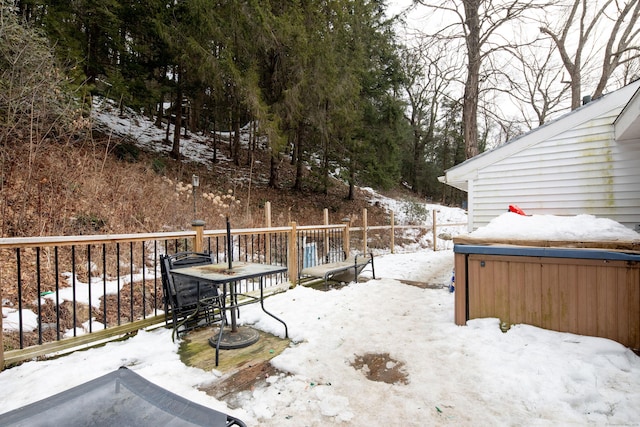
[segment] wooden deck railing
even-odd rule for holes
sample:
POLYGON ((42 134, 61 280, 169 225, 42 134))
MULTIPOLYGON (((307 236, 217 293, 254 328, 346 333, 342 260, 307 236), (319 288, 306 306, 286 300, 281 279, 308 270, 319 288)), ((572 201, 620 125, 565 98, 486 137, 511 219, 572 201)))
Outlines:
MULTIPOLYGON (((266 287, 267 294, 281 288, 283 282, 297 283, 298 273, 312 255, 318 264, 331 249, 340 248, 348 253, 354 250, 366 252, 373 248, 379 252, 393 252, 397 230, 406 228, 392 224, 372 227, 367 225, 365 209, 363 226, 353 227, 348 223, 329 224, 326 212, 324 225, 300 226, 293 222, 288 226, 229 230, 232 237, 231 249, 227 243, 227 230, 206 230, 201 222, 194 221, 192 230, 177 232, 111 235, 37 237, 0 239, 0 298, 3 310, 0 326, 3 332, 0 336, 0 369, 25 360, 66 351, 132 333, 142 328, 165 324, 159 255, 187 250, 205 251, 213 254, 217 262, 227 262, 230 253, 234 261, 246 261, 288 266, 288 273, 270 279, 266 287)), ((436 228, 430 225, 410 227, 425 233, 436 228)), ((445 224, 450 227, 466 224, 445 224)))

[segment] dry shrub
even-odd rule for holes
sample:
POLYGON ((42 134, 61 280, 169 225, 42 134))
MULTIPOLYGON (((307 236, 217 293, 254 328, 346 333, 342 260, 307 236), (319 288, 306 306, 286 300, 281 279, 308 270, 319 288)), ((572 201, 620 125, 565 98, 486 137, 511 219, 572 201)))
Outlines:
POLYGON ((100 308, 93 308, 93 315, 97 321, 104 323, 106 318, 106 325, 111 326, 126 323, 143 318, 143 306, 146 317, 154 313, 156 309, 160 310, 164 310, 162 298, 162 287, 156 289, 155 284, 151 281, 144 284, 144 297, 142 282, 134 283, 133 290, 133 314, 131 311, 131 285, 127 285, 123 286, 120 292, 120 307, 118 307, 118 294, 107 295, 106 299, 106 317, 103 309, 105 301, 101 301, 100 308))
POLYGON ((67 80, 56 63, 53 51, 46 37, 37 30, 22 22, 13 10, 13 2, 1 1, 0 6, 0 80, 0 114, 3 118, 0 122, 0 146, 20 144, 27 140, 34 156, 41 144, 49 140, 62 140, 75 133, 77 126, 84 127, 77 104, 64 91, 67 80))
POLYGON ((362 208, 368 208, 369 224, 388 224, 388 215, 382 208, 369 205, 362 193, 358 192, 356 201, 345 200, 344 187, 333 187, 329 195, 273 189, 254 183, 252 188, 241 180, 242 167, 238 167, 238 171, 230 172, 227 165, 215 164, 211 171, 152 153, 140 152, 137 162, 120 161, 111 153, 118 142, 105 137, 73 144, 50 144, 42 148, 35 157, 25 145, 13 147, 10 155, 5 156, 5 178, 1 193, 0 228, 4 237, 154 232, 184 230, 190 229, 194 214, 193 194, 190 185, 192 173, 200 176, 200 186, 196 193, 198 219, 204 219, 207 229, 225 229, 225 216, 230 215, 233 228, 249 228, 265 226, 264 205, 268 200, 272 206, 272 222, 274 226, 288 225, 291 220, 303 225, 321 224, 323 220, 323 208, 329 208, 330 223, 340 223, 343 217, 361 218, 362 208), (161 156, 164 166, 161 176, 154 169, 154 161, 161 156), (233 196, 233 204, 216 202, 216 197, 233 196))
MULTIPOLYGON (((42 331, 35 330, 23 332, 22 336, 23 346, 26 347, 39 344, 41 339, 43 343, 57 340, 58 336, 62 337, 66 331, 74 328, 72 305, 70 302, 65 302, 60 305, 57 311, 54 301, 49 300, 44 300, 40 308, 40 319, 42 327, 42 331)), ((9 332, 5 331, 3 338, 3 346, 5 351, 12 350, 20 348, 20 335, 18 331, 13 331, 9 332)), ((88 310, 80 308, 77 312, 79 313, 79 317, 83 317, 83 310, 86 314, 88 310)), ((36 313, 38 313, 38 306, 23 308, 30 308, 36 313)), ((81 326, 82 322, 78 322, 76 326, 81 326)))

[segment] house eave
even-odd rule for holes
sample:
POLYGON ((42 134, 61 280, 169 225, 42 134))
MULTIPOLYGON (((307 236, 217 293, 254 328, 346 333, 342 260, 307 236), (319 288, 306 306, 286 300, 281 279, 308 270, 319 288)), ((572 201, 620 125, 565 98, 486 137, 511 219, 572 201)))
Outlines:
POLYGON ((640 139, 640 89, 638 89, 614 122, 614 130, 615 140, 620 142, 629 140, 640 139))
POLYGON ((468 181, 464 180, 454 181, 448 181, 445 174, 445 176, 439 176, 438 179, 439 182, 443 183, 468 193, 468 181))
MULTIPOLYGON (((628 105, 633 101, 638 102, 639 107, 635 109, 636 113, 640 107, 640 79, 628 85, 603 96, 556 119, 511 140, 500 146, 471 158, 460 164, 446 170, 443 183, 462 189, 463 183, 466 188, 467 182, 476 178, 480 170, 511 156, 545 140, 549 139, 578 125, 598 117, 604 111, 625 106, 623 112, 628 109, 633 112, 633 107, 628 105), (621 105, 621 99, 626 99, 625 103, 621 105)), ((636 133, 636 140, 640 134, 640 133, 636 133)))

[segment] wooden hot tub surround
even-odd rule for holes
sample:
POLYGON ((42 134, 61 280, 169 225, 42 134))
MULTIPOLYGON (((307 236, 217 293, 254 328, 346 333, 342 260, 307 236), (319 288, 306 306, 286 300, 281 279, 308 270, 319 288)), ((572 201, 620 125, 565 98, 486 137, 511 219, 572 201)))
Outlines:
POLYGON ((454 238, 455 268, 455 323, 464 326, 469 319, 493 317, 500 319, 501 325, 526 324, 552 330, 612 339, 635 350, 640 349, 640 241, 608 242, 575 242, 502 240, 498 241, 462 236, 454 238))

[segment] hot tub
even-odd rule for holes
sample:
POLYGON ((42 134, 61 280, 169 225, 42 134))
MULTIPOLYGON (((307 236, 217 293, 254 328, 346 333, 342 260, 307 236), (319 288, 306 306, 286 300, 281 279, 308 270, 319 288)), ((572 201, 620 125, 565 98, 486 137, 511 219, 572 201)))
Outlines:
POLYGON ((455 268, 455 323, 464 326, 469 319, 492 317, 498 318, 504 329, 514 324, 527 324, 551 330, 612 339, 637 351, 640 347, 640 242, 568 242, 511 240, 507 241, 492 241, 465 236, 454 238, 455 268))

